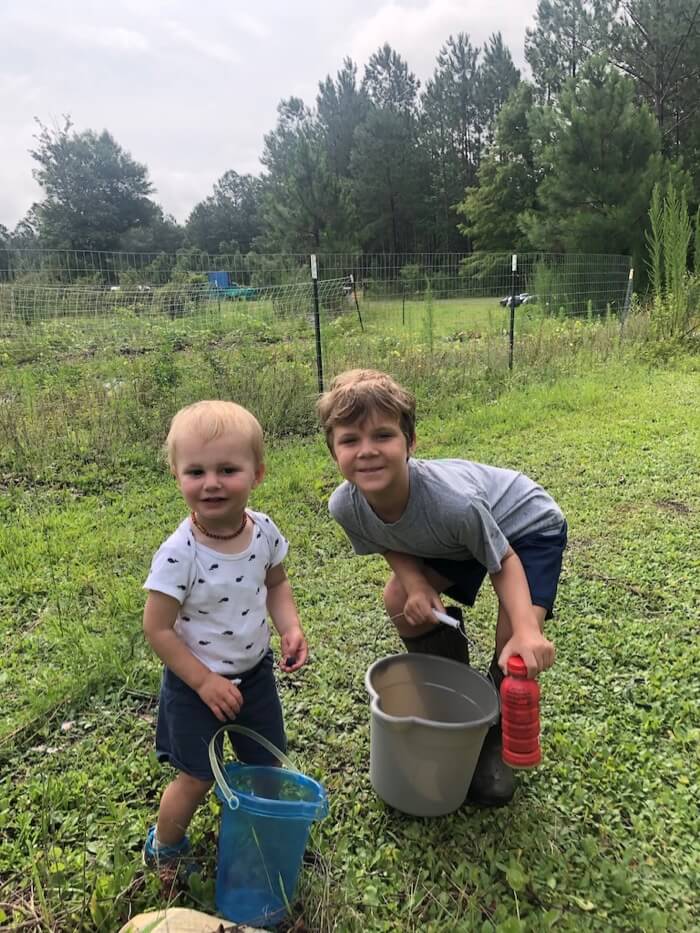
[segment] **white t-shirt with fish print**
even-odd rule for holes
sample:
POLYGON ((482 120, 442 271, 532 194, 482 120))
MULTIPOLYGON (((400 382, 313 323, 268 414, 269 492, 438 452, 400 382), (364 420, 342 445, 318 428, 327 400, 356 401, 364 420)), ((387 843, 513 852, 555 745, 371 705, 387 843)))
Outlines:
POLYGON ((254 667, 269 648, 270 634, 267 620, 265 579, 269 569, 281 563, 287 554, 288 543, 272 520, 263 513, 248 509, 247 513, 254 523, 253 535, 249 546, 238 554, 224 554, 202 545, 194 537, 190 518, 185 519, 156 552, 144 588, 171 596, 181 604, 174 629, 193 654, 209 669, 221 674, 238 675, 254 667))

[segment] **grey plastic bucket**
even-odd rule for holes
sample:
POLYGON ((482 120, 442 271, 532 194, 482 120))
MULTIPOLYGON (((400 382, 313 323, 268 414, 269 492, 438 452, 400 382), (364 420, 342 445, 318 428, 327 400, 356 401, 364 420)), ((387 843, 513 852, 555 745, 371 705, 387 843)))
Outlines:
POLYGON ((375 662, 367 671, 365 681, 370 698, 371 727, 370 780, 377 795, 389 805, 407 814, 418 816, 439 816, 453 812, 464 802, 488 728, 499 720, 499 701, 497 691, 487 678, 465 664, 427 654, 409 653, 385 657, 375 662))

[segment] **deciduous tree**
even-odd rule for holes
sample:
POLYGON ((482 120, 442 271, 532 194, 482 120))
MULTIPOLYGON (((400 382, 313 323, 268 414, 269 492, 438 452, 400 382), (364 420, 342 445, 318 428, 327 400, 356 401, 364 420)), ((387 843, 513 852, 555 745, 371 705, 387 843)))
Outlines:
POLYGON ((40 123, 36 148, 29 153, 39 166, 32 173, 44 190, 45 198, 34 207, 37 229, 42 243, 47 246, 79 249, 118 250, 121 236, 130 228, 147 225, 154 218, 155 206, 149 196, 153 190, 146 166, 135 161, 106 130, 98 134, 91 130, 73 132, 70 118, 66 117, 61 127, 49 128, 40 123))
POLYGON ((186 221, 188 242, 212 255, 222 251, 222 244, 226 244, 226 250, 237 250, 246 253, 252 248, 253 242, 262 232, 262 207, 263 185, 259 179, 249 174, 240 175, 233 170, 227 170, 214 185, 213 193, 195 206, 186 221))

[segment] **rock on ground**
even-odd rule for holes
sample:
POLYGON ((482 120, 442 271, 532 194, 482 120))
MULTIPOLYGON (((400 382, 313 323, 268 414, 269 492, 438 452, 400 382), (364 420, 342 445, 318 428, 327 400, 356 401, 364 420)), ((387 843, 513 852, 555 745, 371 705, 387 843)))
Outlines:
POLYGON ((122 927, 119 933, 265 933, 259 929, 234 923, 191 909, 175 907, 141 914, 133 918, 122 927))

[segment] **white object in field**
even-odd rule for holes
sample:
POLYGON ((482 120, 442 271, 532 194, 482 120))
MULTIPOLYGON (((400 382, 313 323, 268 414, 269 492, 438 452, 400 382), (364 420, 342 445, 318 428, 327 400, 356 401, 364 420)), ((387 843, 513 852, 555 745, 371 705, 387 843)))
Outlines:
POLYGON ((439 611, 433 608, 433 614, 437 620, 446 624, 455 629, 459 629, 459 621, 453 618, 447 614, 439 611))

